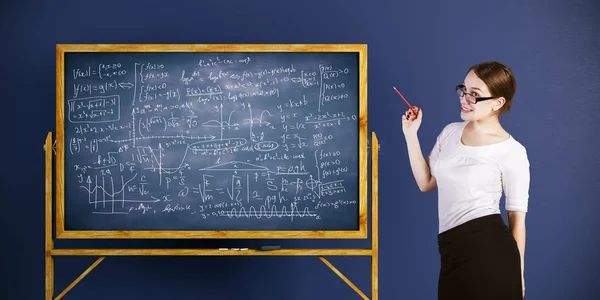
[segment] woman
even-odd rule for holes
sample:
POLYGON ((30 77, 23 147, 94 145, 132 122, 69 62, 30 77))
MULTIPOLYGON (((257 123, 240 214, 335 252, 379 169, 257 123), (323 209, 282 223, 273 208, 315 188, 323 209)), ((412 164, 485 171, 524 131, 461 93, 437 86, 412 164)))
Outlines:
POLYGON ((522 299, 525 293, 524 282, 525 218, 528 206, 530 173, 526 149, 501 127, 498 116, 509 110, 517 87, 512 71, 500 62, 485 62, 469 68, 463 83, 456 88, 460 101, 462 122, 454 122, 446 125, 438 136, 429 158, 425 160, 420 148, 417 132, 423 117, 423 111, 417 108, 417 116, 409 109, 401 119, 413 175, 422 192, 438 189, 439 236, 438 244, 441 261, 438 288, 438 299, 476 299, 480 300, 500 299, 505 300, 522 299), (509 220, 509 227, 505 224, 500 214, 499 202, 503 191, 505 196, 505 206, 509 220))

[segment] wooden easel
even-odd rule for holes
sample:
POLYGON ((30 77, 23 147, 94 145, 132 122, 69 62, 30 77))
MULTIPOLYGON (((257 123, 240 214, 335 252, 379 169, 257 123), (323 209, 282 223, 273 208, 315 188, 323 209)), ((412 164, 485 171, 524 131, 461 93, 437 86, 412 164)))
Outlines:
POLYGON ((371 135, 372 162, 371 187, 371 216, 371 249, 287 249, 268 251, 253 250, 241 251, 221 251, 217 249, 54 249, 54 243, 52 209, 53 197, 52 178, 53 174, 52 161, 53 150, 52 133, 49 131, 45 143, 45 186, 46 199, 45 216, 45 243, 46 281, 46 300, 61 299, 90 272, 104 260, 106 256, 316 256, 364 299, 378 300, 378 204, 378 159, 379 143, 374 131, 371 135), (371 275, 372 281, 371 298, 368 297, 346 277, 325 258, 325 256, 371 256, 371 275), (54 256, 101 256, 56 297, 54 295, 54 256))

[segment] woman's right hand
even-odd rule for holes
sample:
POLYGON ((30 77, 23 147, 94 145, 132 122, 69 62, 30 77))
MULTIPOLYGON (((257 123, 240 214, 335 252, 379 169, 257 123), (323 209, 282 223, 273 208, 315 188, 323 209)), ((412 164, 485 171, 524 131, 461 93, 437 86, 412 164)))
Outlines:
POLYGON ((422 120, 422 109, 415 106, 413 108, 417 113, 416 117, 415 114, 412 110, 408 109, 402 117, 402 127, 404 135, 416 135, 417 132, 421 124, 422 120))

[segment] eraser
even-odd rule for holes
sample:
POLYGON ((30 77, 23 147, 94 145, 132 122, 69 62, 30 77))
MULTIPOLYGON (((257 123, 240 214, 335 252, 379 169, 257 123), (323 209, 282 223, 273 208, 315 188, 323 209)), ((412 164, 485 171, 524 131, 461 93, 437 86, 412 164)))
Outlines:
POLYGON ((263 246, 259 246, 261 247, 258 249, 266 251, 267 250, 279 250, 280 248, 280 246, 278 245, 267 245, 263 246))

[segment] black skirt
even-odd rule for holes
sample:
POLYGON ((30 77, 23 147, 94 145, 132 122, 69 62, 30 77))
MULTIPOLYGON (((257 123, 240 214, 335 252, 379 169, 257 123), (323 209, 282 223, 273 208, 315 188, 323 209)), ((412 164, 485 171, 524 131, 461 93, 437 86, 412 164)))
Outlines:
POLYGON ((496 299, 509 300, 523 300, 522 291, 520 255, 516 242, 509 229, 505 224, 500 214, 494 214, 475 219, 448 230, 438 235, 438 244, 441 261, 441 267, 439 276, 438 295, 439 300, 459 299, 464 300, 492 300, 496 299))

